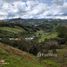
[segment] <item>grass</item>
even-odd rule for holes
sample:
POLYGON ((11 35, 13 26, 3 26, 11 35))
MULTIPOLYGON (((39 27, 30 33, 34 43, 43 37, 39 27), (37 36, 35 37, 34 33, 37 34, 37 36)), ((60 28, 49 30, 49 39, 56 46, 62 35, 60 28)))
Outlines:
POLYGON ((53 59, 47 58, 43 59, 41 63, 39 63, 38 58, 37 58, 34 56, 30 54, 20 50, 7 45, 2 43, 0 43, 0 60, 4 60, 6 61, 4 62, 9 64, 0 64, 0 67, 61 67, 62 65, 66 65, 67 64, 67 60, 65 59, 66 60, 65 63, 61 57, 62 57, 62 54, 66 54, 67 50, 67 49, 63 49, 65 48, 58 50, 57 54, 59 55, 56 60, 55 58, 53 59), (64 63, 59 62, 58 58, 59 60, 60 58, 60 62, 61 61, 64 63))
POLYGON ((60 64, 52 60, 46 60, 48 59, 45 60, 41 63, 45 63, 45 64, 49 66, 47 67, 60 67, 60 64))
MULTIPOLYGON (((18 49, 14 48, 2 43, 0 43, 0 61, 1 59, 6 61, 4 62, 9 64, 0 64, 0 67, 62 67, 60 66, 65 67, 61 65, 64 65, 62 64, 67 65, 67 48, 66 47, 62 49, 59 49, 57 53, 58 55, 57 59, 55 61, 55 57, 54 59, 48 59, 50 58, 43 59, 42 63, 39 63, 38 58, 34 57, 36 56, 31 55, 28 53, 22 51, 18 49)), ((55 38, 59 35, 58 34, 57 32, 46 33, 43 31, 38 31, 34 34, 38 37, 38 41, 41 42, 45 41, 46 39, 50 39, 55 38)), ((0 30, 5 31, 9 31, 7 32, 3 32, 4 37, 6 33, 7 37, 9 34, 9 36, 13 36, 13 33, 23 32, 24 30, 22 28, 18 27, 13 28, 9 27, 0 27, 0 30)))
POLYGON ((12 37, 13 38, 18 36, 25 32, 26 31, 22 28, 18 26, 14 27, 0 27, 0 36, 1 38, 5 37, 3 38, 12 37))
POLYGON ((25 30, 20 27, 13 27, 15 28, 11 27, 0 27, 0 30, 5 31, 16 33, 21 32, 25 32, 23 31, 25 30))
POLYGON ((55 32, 46 33, 43 31, 38 31, 34 34, 38 37, 38 42, 41 43, 39 42, 44 42, 46 40, 50 39, 57 38, 58 34, 59 33, 55 32))
POLYGON ((4 62, 9 64, 0 64, 0 67, 44 67, 40 64, 39 64, 36 58, 35 56, 34 58, 34 56, 20 50, 12 47, 8 46, 5 44, 0 43, 0 61, 1 59, 6 61, 4 62))

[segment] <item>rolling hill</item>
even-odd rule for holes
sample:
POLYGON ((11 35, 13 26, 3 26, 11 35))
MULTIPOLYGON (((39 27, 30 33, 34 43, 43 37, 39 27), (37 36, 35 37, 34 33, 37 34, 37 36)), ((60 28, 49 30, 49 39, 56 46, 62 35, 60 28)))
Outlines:
POLYGON ((0 43, 0 63, 0 67, 44 67, 40 64, 39 64, 36 57, 27 53, 20 50, 7 45, 2 43, 0 43), (2 64, 1 62, 2 60, 3 62, 2 64))
POLYGON ((58 50, 58 54, 57 52, 58 56, 57 58, 59 59, 51 58, 53 59, 45 58, 45 60, 42 60, 41 64, 39 60, 39 59, 31 54, 28 53, 20 50, 16 48, 9 46, 6 44, 0 42, 0 67, 66 67, 67 65, 67 59, 66 61, 67 58, 64 59, 64 55, 66 55, 67 57, 66 51, 67 53, 67 48, 65 48, 58 50))
MULTIPOLYGON (((65 39, 67 35, 65 34, 63 33, 66 32, 67 28, 66 29, 67 23, 66 24, 67 20, 63 20, 61 23, 61 20, 36 20, 28 19, 30 20, 25 19, 27 20, 19 19, 12 19, 14 20, 9 20, 2 22, 0 22, 0 38, 3 38, 1 39, 0 40, 0 67, 65 67, 65 66, 67 67, 67 53, 66 55, 67 51, 67 40, 66 43, 62 44, 60 44, 63 39, 61 38, 62 40, 59 40, 59 32, 55 30, 57 30, 57 26, 58 27, 60 27, 60 25, 62 29, 60 29, 63 34, 64 35, 65 35, 65 39), (33 53, 34 53, 38 54, 40 50, 41 52, 42 48, 39 50, 40 47, 46 45, 47 45, 46 41, 47 43, 48 41, 48 45, 49 44, 53 42, 51 41, 54 41, 54 46, 56 42, 60 48, 58 48, 60 49, 56 48, 57 53, 56 51, 57 57, 50 57, 44 58, 46 57, 41 57, 37 58, 37 56, 34 56, 30 54, 29 53, 32 53, 30 52, 31 50, 33 55, 33 53), (10 40, 10 38, 15 38, 13 39, 17 38, 21 40, 10 40), (32 40, 28 38, 33 38, 32 40), (62 27, 63 24, 64 27, 62 27)), ((48 47, 47 49, 50 48, 50 44, 48 47)), ((50 51, 47 53, 51 52, 51 50, 47 50, 50 51)))

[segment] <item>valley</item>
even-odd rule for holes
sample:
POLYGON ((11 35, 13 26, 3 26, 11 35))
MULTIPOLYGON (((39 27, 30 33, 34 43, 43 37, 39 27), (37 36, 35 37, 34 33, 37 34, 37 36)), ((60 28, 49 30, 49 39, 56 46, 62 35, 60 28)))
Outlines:
POLYGON ((10 64, 2 65, 4 67, 13 67, 11 66, 16 67, 66 67, 67 65, 67 20, 53 19, 21 19, 20 18, 16 19, 4 20, 0 21, 0 59, 2 59, 9 63, 10 64))

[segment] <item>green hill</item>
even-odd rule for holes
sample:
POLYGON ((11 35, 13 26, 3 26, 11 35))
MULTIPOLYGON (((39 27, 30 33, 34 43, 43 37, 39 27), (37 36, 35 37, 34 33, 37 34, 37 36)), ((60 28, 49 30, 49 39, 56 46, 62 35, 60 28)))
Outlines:
POLYGON ((6 27, 0 27, 0 38, 16 38, 22 34, 23 33, 25 33, 25 30, 22 28, 18 26, 14 27, 8 27, 4 26, 6 27))
POLYGON ((17 26, 13 28, 11 27, 0 27, 0 30, 5 31, 11 32, 15 33, 24 32, 24 31, 25 30, 20 27, 17 26))
POLYGON ((44 67, 40 65, 42 64, 39 64, 37 58, 32 55, 29 54, 20 50, 9 46, 5 44, 0 43, 0 67, 44 67), (1 61, 4 61, 4 64, 1 63, 1 61))
MULTIPOLYGON (((26 25, 24 26, 20 24, 20 25, 18 25, 16 24, 13 26, 13 23, 11 27, 11 24, 7 24, 7 25, 0 25, 0 38, 2 38, 2 39, 0 39, 0 67, 67 67, 67 40, 66 40, 66 43, 61 45, 59 42, 62 42, 62 40, 64 40, 65 41, 64 39, 62 39, 62 37, 60 37, 62 40, 59 40, 59 36, 58 35, 60 34, 58 32, 54 30, 55 28, 53 30, 50 31, 45 31, 45 29, 42 30, 40 25, 38 26, 35 25, 34 26, 32 25, 32 26, 27 26, 26 25), (39 51, 42 51, 42 48, 40 49, 40 47, 44 46, 44 45, 49 45, 44 47, 43 49, 45 49, 45 47, 48 47, 47 50, 50 51, 48 53, 50 53, 50 55, 55 55, 52 53, 52 51, 51 51, 53 48, 50 48, 50 45, 52 44, 52 41, 56 40, 56 42, 54 42, 55 43, 57 42, 59 49, 58 48, 56 48, 56 55, 57 55, 57 57, 53 56, 51 58, 49 55, 48 57, 42 56, 38 58, 36 56, 33 56, 33 55, 29 54, 31 50, 32 51, 32 54, 35 52, 39 52, 39 51), (12 40, 10 38, 14 38, 14 39, 16 38, 20 40, 12 40), (30 40, 28 38, 32 38, 32 37, 34 38, 33 40, 30 40), (33 49, 34 48, 36 47, 37 49, 35 50, 33 49), (28 40, 24 39, 27 38, 28 40), (49 48, 51 49, 51 50, 49 50, 49 48), (35 31, 33 31, 34 29, 35 31), (25 53, 24 51, 26 51, 25 53), (46 42, 48 42, 46 43, 46 42), (7 45, 7 44, 9 44, 7 45), (10 45, 8 46, 8 45, 10 45), (13 46, 11 47, 11 46, 13 46), (17 48, 19 48, 17 49, 17 48), (21 50, 23 50, 21 51, 21 50), (38 29, 39 28, 39 29, 38 29), (51 43, 51 44, 50 43, 51 43), (66 45, 65 44, 66 44, 66 45), (28 52, 29 52, 29 53, 28 52)), ((63 36, 64 35, 64 37, 63 38, 67 39, 66 36, 67 36, 67 34, 66 34, 67 32, 66 32, 67 28, 63 28, 63 29, 61 29, 62 27, 60 29, 60 33, 62 33, 61 36, 63 36), (64 32, 65 32, 65 33, 64 32)), ((53 28, 53 25, 52 24, 50 25, 48 24, 45 25, 46 26, 47 25, 46 29, 49 30, 51 28, 52 29, 53 28)), ((42 25, 42 28, 43 28, 43 25, 42 25)), ((53 47, 52 45, 51 47, 53 47)), ((43 50, 45 52, 45 50, 43 50)), ((43 53, 46 54, 46 53, 43 53)), ((59 29, 58 29, 59 30, 59 29)), ((36 54, 37 54, 37 53, 36 54)))
POLYGON ((66 63, 67 65, 67 59, 65 58, 66 59, 62 59, 60 58, 64 57, 65 53, 67 55, 65 52, 67 52, 67 49, 65 48, 61 50, 61 48, 58 52, 58 56, 59 54, 58 59, 52 59, 46 58, 44 61, 43 59, 41 63, 39 63, 38 58, 37 58, 34 56, 30 54, 20 50, 16 48, 14 48, 10 46, 9 46, 6 44, 0 43, 0 67, 59 67, 63 66, 61 67, 67 66, 66 63), (66 61, 65 62, 65 60, 66 60, 66 61), (3 63, 2 64, 2 62, 3 62, 3 63), (59 64, 59 62, 60 62, 60 63, 59 64))

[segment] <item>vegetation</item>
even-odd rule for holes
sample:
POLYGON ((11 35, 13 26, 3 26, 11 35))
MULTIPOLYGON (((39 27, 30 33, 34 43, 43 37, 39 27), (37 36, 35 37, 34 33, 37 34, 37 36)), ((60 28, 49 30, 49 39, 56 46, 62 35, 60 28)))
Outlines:
POLYGON ((0 23, 0 43, 1 41, 0 50, 0 55, 1 59, 5 59, 5 61, 11 63, 3 67, 19 67, 20 64, 20 67, 23 67, 21 66, 26 67, 65 67, 62 65, 66 65, 67 67, 67 53, 66 55, 67 49, 67 25, 66 20, 45 20, 47 19, 38 20, 34 19, 36 20, 30 19, 31 20, 25 19, 27 20, 17 19, 12 19, 14 20, 2 21, 0 23), (8 46, 7 45, 6 47, 6 43, 8 45, 10 45, 8 46), (10 49, 9 51, 8 48, 9 47, 10 49), (5 43, 5 44, 1 44, 4 43, 5 43), (34 55, 29 55, 32 54, 34 55), (10 48, 9 46, 11 46, 10 48), (13 52, 14 51, 16 52, 13 52), (24 51, 26 52, 23 52, 24 51), (48 56, 45 56, 46 55, 48 56), (39 58, 36 58, 37 57, 39 58))
POLYGON ((3 62, 4 64, 0 63, 0 65, 0 67, 44 67, 42 65, 38 63, 37 58, 32 55, 29 54, 20 50, 16 49, 5 44, 0 43, 0 61, 1 63, 1 60, 5 61, 3 62), (5 64, 5 63, 6 63, 7 64, 5 64))

